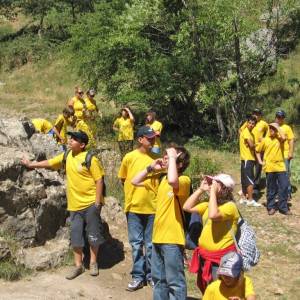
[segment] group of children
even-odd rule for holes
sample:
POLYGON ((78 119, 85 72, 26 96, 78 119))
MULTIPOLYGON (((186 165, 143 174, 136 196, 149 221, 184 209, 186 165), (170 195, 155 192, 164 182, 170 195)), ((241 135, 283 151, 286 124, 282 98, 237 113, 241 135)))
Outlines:
POLYGON ((242 197, 239 203, 260 208, 261 204, 254 200, 254 195, 258 193, 260 188, 261 171, 264 170, 266 174, 267 202, 267 210, 269 215, 273 215, 277 210, 284 215, 288 215, 292 214, 288 206, 288 200, 291 199, 290 167, 290 163, 293 158, 295 137, 293 131, 289 125, 285 124, 286 113, 282 110, 277 111, 275 115, 275 121, 269 124, 262 119, 262 113, 259 109, 255 109, 252 114, 239 130, 240 137, 239 139, 240 145, 242 197), (275 201, 278 196, 278 202, 275 201))
MULTIPOLYGON (((197 190, 190 194, 191 179, 183 174, 190 162, 190 154, 184 147, 172 145, 162 153, 160 138, 162 124, 157 119, 154 111, 147 112, 145 125, 139 128, 136 135, 137 148, 133 149, 134 116, 128 107, 124 107, 112 127, 117 131, 122 160, 118 175, 124 186, 125 203, 124 208, 127 220, 129 242, 132 248, 132 278, 127 287, 127 291, 134 291, 148 284, 153 288, 153 300, 176 299, 181 300, 187 298, 187 287, 184 268, 185 228, 184 211, 201 215, 203 228, 198 245, 194 252, 191 268, 198 273, 198 285, 203 294, 203 299, 239 299, 256 300, 251 279, 243 274, 242 256, 238 252, 233 240, 236 233, 239 213, 233 198, 234 182, 230 175, 205 176, 197 190)), ((39 162, 31 162, 24 158, 21 163, 28 168, 49 168, 56 169, 64 167, 66 172, 68 208, 70 212, 71 232, 71 243, 73 247, 75 266, 65 278, 73 279, 85 271, 82 261, 85 231, 90 245, 90 274, 94 276, 98 275, 97 255, 99 247, 104 241, 100 216, 101 208, 104 203, 104 170, 98 158, 92 155, 88 164, 87 161, 90 137, 84 129, 73 126, 76 130, 58 138, 65 143, 66 135, 70 136, 69 142, 70 153, 63 153, 51 159, 39 162)), ((270 216, 278 208, 283 214, 289 214, 287 203, 289 184, 286 164, 293 158, 293 136, 283 121, 285 116, 284 111, 277 111, 275 123, 268 124, 261 119, 261 111, 256 110, 240 130, 241 169, 243 201, 249 205, 257 206, 252 194, 259 184, 261 164, 267 175, 267 206, 270 216), (275 195, 279 195, 279 203, 275 203, 275 195)), ((87 123, 94 118, 83 112, 89 106, 83 104, 82 91, 78 88, 75 96, 68 104, 67 110, 72 113, 63 116, 67 121, 71 118, 87 123)), ((95 94, 90 90, 89 95, 95 94)))

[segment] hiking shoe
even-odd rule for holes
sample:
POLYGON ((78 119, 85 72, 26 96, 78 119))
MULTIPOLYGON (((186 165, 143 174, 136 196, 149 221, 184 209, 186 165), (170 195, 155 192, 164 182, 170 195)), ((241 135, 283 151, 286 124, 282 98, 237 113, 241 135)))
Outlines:
POLYGON ((133 279, 132 279, 131 283, 130 281, 126 289, 128 291, 135 291, 144 287, 144 282, 143 280, 133 279))
POLYGON ((147 284, 153 289, 155 284, 154 285, 154 281, 152 279, 148 279, 150 280, 147 280, 147 284))
POLYGON ((97 276, 99 275, 99 271, 97 262, 93 262, 95 263, 91 263, 90 266, 90 275, 93 276, 97 276))
POLYGON ((287 215, 292 215, 292 213, 289 209, 288 211, 278 211, 282 214, 287 215))
POLYGON ((240 204, 246 204, 249 202, 245 199, 241 198, 239 201, 240 204))
POLYGON ((83 266, 78 266, 80 267, 73 267, 69 273, 66 277, 66 279, 71 280, 75 278, 84 272, 85 270, 83 266))
POLYGON ((262 205, 254 200, 250 200, 252 201, 247 201, 247 206, 256 207, 262 207, 262 205))
POLYGON ((273 209, 268 210, 268 215, 274 215, 276 212, 276 210, 272 208, 273 209))

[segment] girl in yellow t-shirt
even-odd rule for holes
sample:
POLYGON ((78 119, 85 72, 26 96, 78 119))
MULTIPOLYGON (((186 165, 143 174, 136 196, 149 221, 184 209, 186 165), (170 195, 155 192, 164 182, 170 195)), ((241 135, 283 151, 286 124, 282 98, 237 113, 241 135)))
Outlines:
POLYGON ((87 109, 85 100, 83 98, 83 94, 84 96, 83 90, 79 87, 75 87, 75 96, 68 101, 67 106, 74 109, 74 115, 75 115, 77 120, 81 120, 85 118, 86 111, 87 109))
POLYGON ((134 128, 134 122, 135 120, 133 115, 129 107, 125 107, 121 110, 120 114, 121 116, 116 119, 113 124, 113 130, 117 132, 118 132, 118 142, 121 155, 121 159, 129 152, 133 150, 134 128))
POLYGON ((198 245, 194 252, 190 271, 194 273, 198 273, 198 278, 197 283, 203 294, 209 283, 217 278, 216 273, 221 257, 230 251, 236 251, 232 235, 235 235, 237 231, 237 225, 239 217, 239 212, 233 200, 232 190, 233 192, 234 182, 230 175, 224 174, 220 174, 216 176, 206 176, 199 187, 188 199, 182 208, 191 213, 195 212, 200 214, 202 218, 203 229, 199 238, 198 245), (209 193, 209 201, 200 202, 200 196, 205 193, 209 193), (199 264, 199 255, 201 258, 201 264, 199 264))

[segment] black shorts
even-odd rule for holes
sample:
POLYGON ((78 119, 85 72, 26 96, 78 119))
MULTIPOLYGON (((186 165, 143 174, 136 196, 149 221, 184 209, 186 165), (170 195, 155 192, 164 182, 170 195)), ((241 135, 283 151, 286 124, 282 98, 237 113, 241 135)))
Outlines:
POLYGON ((254 178, 255 180, 254 171, 255 161, 253 160, 241 160, 241 180, 242 188, 244 195, 246 192, 246 190, 249 185, 254 185, 254 178))
POLYGON ((71 231, 71 243, 72 247, 76 247, 80 248, 84 247, 85 243, 84 235, 86 231, 88 241, 91 246, 98 246, 105 243, 104 230, 100 215, 100 208, 97 208, 94 204, 84 209, 79 211, 70 211, 71 231))

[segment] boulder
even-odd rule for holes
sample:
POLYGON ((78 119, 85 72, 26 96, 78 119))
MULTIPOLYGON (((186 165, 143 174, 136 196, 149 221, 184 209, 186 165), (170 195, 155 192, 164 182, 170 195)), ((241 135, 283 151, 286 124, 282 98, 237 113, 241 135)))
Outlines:
POLYGON ((69 239, 52 239, 54 240, 47 241, 45 245, 43 246, 31 248, 21 249, 17 252, 16 257, 16 262, 25 266, 26 268, 34 270, 44 270, 56 267, 62 264, 69 250, 69 239))

